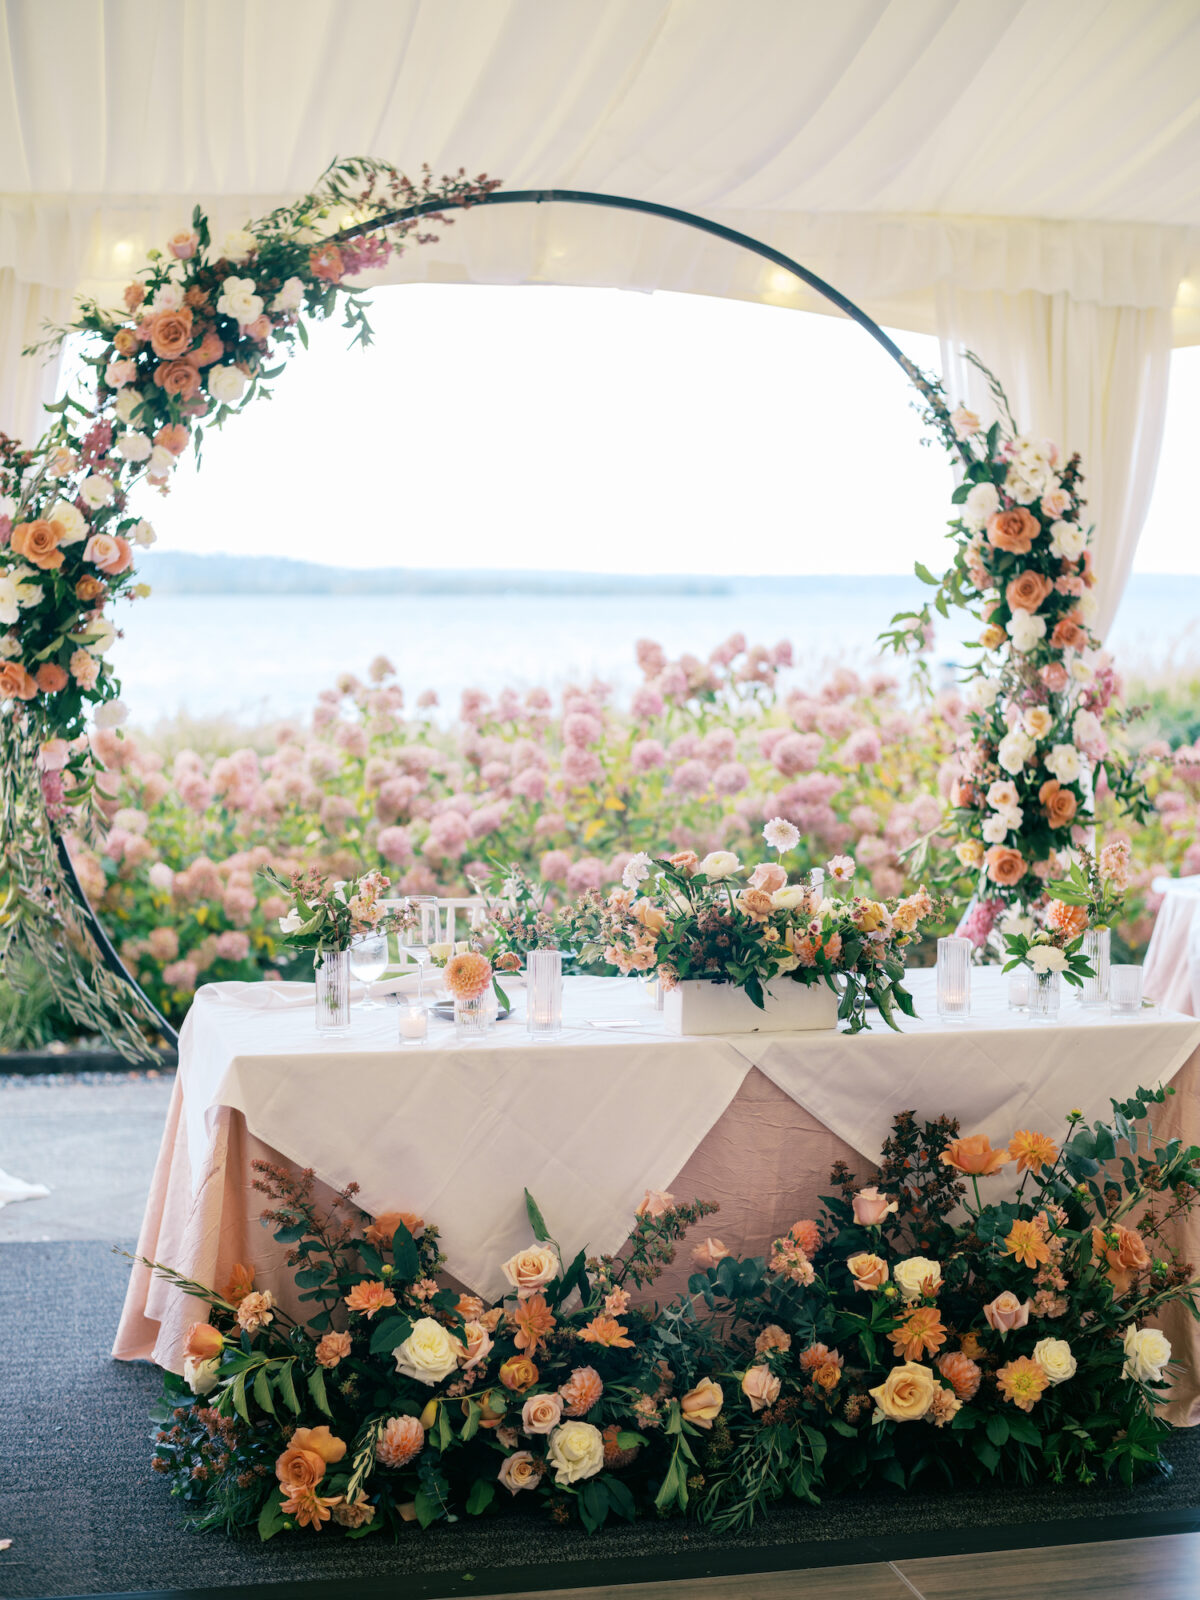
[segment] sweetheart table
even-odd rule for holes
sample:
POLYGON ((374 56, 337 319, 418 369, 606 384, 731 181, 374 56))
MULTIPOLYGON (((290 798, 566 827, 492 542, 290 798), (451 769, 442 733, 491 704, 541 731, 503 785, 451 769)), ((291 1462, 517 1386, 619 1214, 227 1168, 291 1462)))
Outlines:
MULTIPOLYGON (((558 1039, 529 1041, 521 1003, 481 1042, 458 1044, 453 1025, 431 1014, 428 1045, 400 1048, 396 1007, 354 1011, 351 1032, 330 1038, 315 1032, 311 985, 215 983, 201 988, 182 1030, 178 1073, 137 1251, 220 1289, 237 1260, 257 1265, 257 1287, 270 1287, 286 1307, 294 1295, 281 1248, 257 1222, 263 1199, 252 1189, 254 1159, 314 1170, 319 1195, 357 1181, 366 1211, 412 1211, 437 1224, 458 1282, 488 1299, 505 1292, 498 1264, 530 1240, 522 1190, 529 1187, 564 1251, 615 1252, 627 1236, 634 1210, 648 1188, 720 1202, 710 1232, 736 1253, 760 1253, 798 1218, 814 1215, 833 1160, 843 1159, 867 1183, 896 1111, 958 1116, 963 1129, 1003 1144, 1020 1127, 1062 1136, 1065 1111, 1078 1107, 1092 1120, 1140 1085, 1174 1082, 1176 1091, 1155 1124, 1200 1144, 1200 1020, 1157 1009, 1123 1022, 1065 999, 1057 1025, 1034 1024, 1007 1009, 1004 976, 988 968, 973 974, 972 1016, 967 1023, 938 1022, 932 970, 908 974, 918 1015, 897 1035, 878 1022, 871 1032, 673 1037, 645 989, 634 980, 575 978, 564 983, 564 1031, 558 1039)), ((113 1353, 181 1370, 184 1331, 205 1308, 135 1265, 113 1353)), ((1200 1386, 1189 1376, 1176 1398, 1174 1421, 1200 1420, 1200 1386)), ((1169 1332, 1195 1372, 1200 1344, 1185 1316, 1169 1332)), ((681 1258, 654 1287, 661 1300, 685 1286, 690 1264, 681 1258)), ((1200 1227, 1179 1242, 1189 1258, 1200 1262, 1200 1227)))

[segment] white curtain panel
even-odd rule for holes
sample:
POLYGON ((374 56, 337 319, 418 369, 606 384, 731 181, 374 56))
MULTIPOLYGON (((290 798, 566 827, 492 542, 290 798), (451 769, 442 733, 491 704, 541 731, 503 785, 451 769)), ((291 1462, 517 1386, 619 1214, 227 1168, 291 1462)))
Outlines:
POLYGON ((983 376, 965 357, 966 349, 975 352, 1003 381, 1017 425, 1030 434, 1053 440, 1065 456, 1080 451, 1085 478, 1086 520, 1094 523, 1093 550, 1098 607, 1095 628, 1102 638, 1110 626, 1126 584, 1153 490, 1164 426, 1171 353, 1171 317, 1169 309, 1081 303, 1064 293, 973 291, 942 284, 938 297, 944 375, 951 398, 965 400, 989 422, 996 416, 983 376))
POLYGON ((61 356, 22 357, 22 350, 41 341, 46 335, 45 323, 61 325, 70 314, 72 297, 68 291, 21 281, 10 267, 0 269, 0 431, 28 446, 39 438, 47 421, 42 408, 56 399, 61 363, 61 356))

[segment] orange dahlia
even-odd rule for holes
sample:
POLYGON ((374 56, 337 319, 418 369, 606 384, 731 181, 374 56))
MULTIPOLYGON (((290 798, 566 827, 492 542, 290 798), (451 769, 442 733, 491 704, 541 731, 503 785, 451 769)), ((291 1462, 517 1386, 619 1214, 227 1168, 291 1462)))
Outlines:
POLYGON ((559 1392, 564 1401, 566 1416, 575 1418, 583 1416, 597 1404, 602 1396, 604 1385, 596 1371, 590 1366, 575 1369, 569 1379, 560 1387, 559 1392))
POLYGON ((909 1361, 922 1361, 926 1352, 932 1357, 945 1342, 947 1335, 938 1310, 933 1307, 919 1307, 910 1311, 898 1328, 889 1333, 897 1358, 909 1361))
POLYGON ((450 959, 444 971, 443 977, 446 988, 456 1000, 471 1000, 480 997, 486 990, 492 978, 491 966, 486 957, 477 952, 465 952, 450 959))
POLYGON ((372 1280, 363 1280, 352 1288, 343 1299, 350 1310, 362 1312, 369 1320, 381 1309, 396 1305, 396 1300, 393 1291, 381 1282, 372 1280))
POLYGON ((1088 913, 1086 907, 1072 905, 1052 899, 1045 914, 1045 925, 1071 939, 1078 937, 1086 931, 1088 924, 1088 913))
POLYGON ((945 1353, 937 1357, 935 1364, 943 1378, 950 1384, 959 1400, 965 1402, 971 1400, 978 1391, 981 1380, 981 1370, 975 1361, 961 1351, 945 1353))
POLYGON ((1052 1167, 1058 1158, 1058 1147, 1049 1136, 1029 1130, 1019 1130, 1013 1137, 1008 1146, 1009 1156, 1017 1160, 1019 1172, 1029 1170, 1037 1174, 1046 1168, 1052 1167))
POLYGON ((632 1349, 634 1345, 633 1341, 627 1337, 628 1329, 614 1318, 606 1315, 598 1315, 580 1330, 578 1336, 582 1341, 593 1343, 606 1347, 632 1349))
POLYGON ((1047 1375, 1038 1363, 1023 1355, 1007 1363, 997 1371, 997 1379, 1003 1397, 1025 1412, 1031 1411, 1048 1385, 1047 1375))
POLYGON ((1046 1238, 1033 1221, 1015 1220, 1004 1242, 1004 1252, 1013 1255, 1017 1262, 1028 1267, 1035 1267, 1047 1263, 1051 1257, 1046 1238))
POLYGON ((519 1303, 510 1316, 510 1320, 517 1330, 514 1341, 517 1349, 533 1355, 556 1324, 556 1320, 544 1297, 537 1295, 519 1303))
POLYGON ((809 1219, 803 1219, 791 1225, 790 1233, 791 1237, 810 1258, 816 1254, 820 1246, 820 1234, 816 1223, 809 1219))
POLYGON ((400 1468, 416 1457, 424 1447, 425 1435, 423 1426, 417 1418, 408 1415, 388 1418, 378 1437, 376 1451, 376 1460, 386 1468, 400 1468))

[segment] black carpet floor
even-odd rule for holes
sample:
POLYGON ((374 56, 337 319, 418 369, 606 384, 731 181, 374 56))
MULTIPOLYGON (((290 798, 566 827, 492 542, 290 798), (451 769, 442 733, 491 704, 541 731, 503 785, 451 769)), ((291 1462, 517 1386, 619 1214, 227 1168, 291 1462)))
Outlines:
POLYGON ((749 1536, 720 1540, 676 1521, 616 1528, 590 1538, 531 1518, 484 1520, 419 1532, 398 1546, 375 1539, 351 1542, 329 1535, 229 1542, 217 1535, 187 1534, 162 1481, 149 1470, 149 1416, 161 1383, 149 1366, 111 1362, 108 1355, 126 1281, 127 1264, 97 1242, 0 1246, 0 1535, 13 1543, 0 1557, 0 1595, 9 1600, 177 1589, 208 1592, 238 1586, 300 1596, 306 1583, 319 1582, 323 1595, 408 1597, 499 1592, 734 1571, 766 1570, 939 1553, 950 1548, 999 1549, 1155 1531, 1185 1522, 1200 1509, 1200 1429, 1180 1433, 1170 1446, 1175 1474, 1126 1494, 1115 1490, 1052 1489, 912 1493, 832 1499, 820 1507, 782 1509, 749 1536))

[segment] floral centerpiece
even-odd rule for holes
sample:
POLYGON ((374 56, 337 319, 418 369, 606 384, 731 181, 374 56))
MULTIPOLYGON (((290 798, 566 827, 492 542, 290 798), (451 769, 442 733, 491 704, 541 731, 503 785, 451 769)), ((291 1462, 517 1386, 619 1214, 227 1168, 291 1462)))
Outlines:
MULTIPOLYGON (((623 886, 601 902, 598 896, 563 914, 563 921, 581 940, 580 958, 584 963, 599 953, 622 973, 653 972, 668 991, 688 982, 735 985, 760 1010, 781 980, 811 988, 821 985, 839 998, 835 1014, 853 1033, 867 1027, 867 1002, 874 1003, 889 1026, 896 1028, 895 1010, 913 1016, 912 999, 903 986, 903 949, 938 908, 925 890, 884 901, 838 892, 850 885, 856 866, 847 855, 831 859, 824 883, 792 882, 779 862, 765 862, 749 873, 731 851, 712 851, 702 859, 691 850, 658 859, 641 852, 627 864, 623 886)), ((781 856, 794 848, 801 837, 794 825, 776 816, 762 830, 769 845, 781 856)))
POLYGON ((508 1290, 496 1305, 439 1285, 445 1262, 436 1227, 403 1210, 363 1218, 351 1186, 327 1213, 313 1201, 313 1177, 255 1163, 276 1239, 288 1246, 298 1292, 287 1309, 240 1264, 220 1292, 145 1263, 210 1307, 210 1320, 190 1328, 184 1378, 168 1375, 153 1459, 196 1526, 279 1534, 341 1526, 352 1536, 539 1503, 557 1522, 689 1513, 720 1530, 743 1529, 774 1502, 878 1484, 1132 1480, 1158 1463, 1170 1426, 1158 1416, 1172 1352, 1156 1321, 1173 1301, 1195 1310, 1198 1281, 1171 1245, 1171 1228, 1195 1206, 1200 1150, 1155 1136, 1149 1115, 1172 1091, 1141 1091, 1090 1127, 1072 1111, 1063 1142, 1023 1129, 998 1148, 945 1117, 926 1124, 900 1113, 875 1182, 861 1187, 840 1163, 818 1218, 798 1220, 764 1257, 738 1260, 713 1236, 695 1246, 688 1293, 665 1307, 635 1303, 711 1205, 648 1191, 619 1256, 564 1255, 527 1193, 532 1240, 502 1265, 508 1290))
POLYGON ((397 915, 386 908, 381 899, 391 881, 376 869, 354 880, 329 881, 314 869, 296 871, 287 880, 269 866, 262 866, 259 873, 266 882, 286 894, 290 908, 279 919, 280 933, 297 950, 312 951, 316 985, 315 1002, 318 1028, 343 1032, 350 1024, 349 949, 355 938, 368 933, 383 934, 398 922, 397 915))

